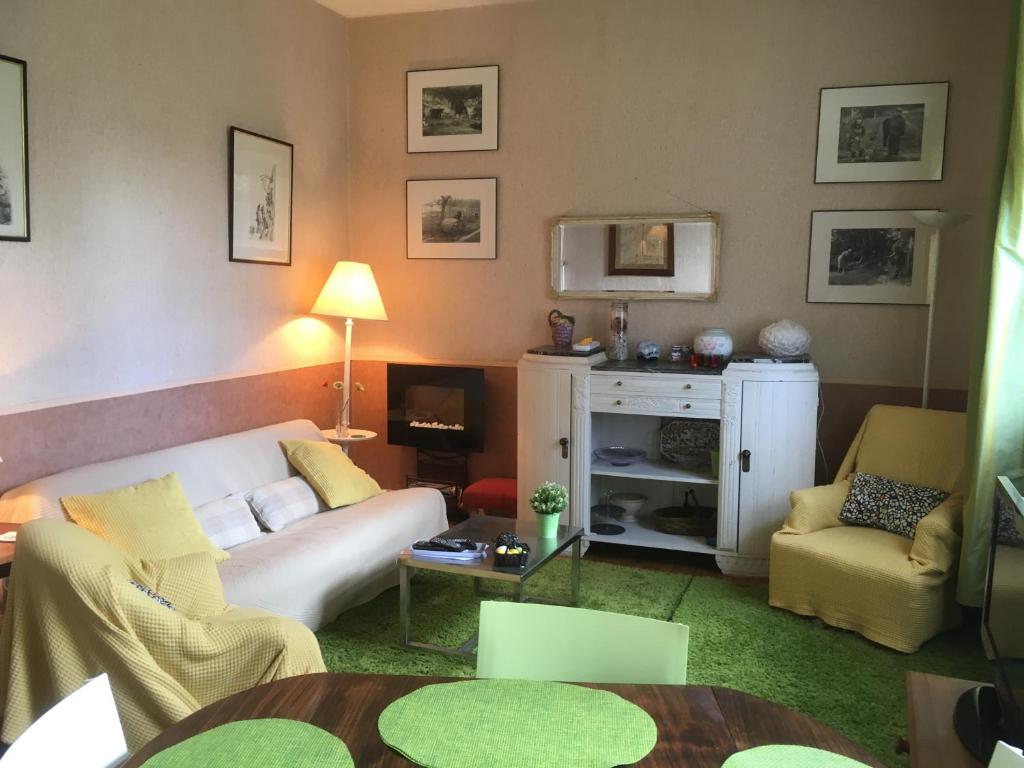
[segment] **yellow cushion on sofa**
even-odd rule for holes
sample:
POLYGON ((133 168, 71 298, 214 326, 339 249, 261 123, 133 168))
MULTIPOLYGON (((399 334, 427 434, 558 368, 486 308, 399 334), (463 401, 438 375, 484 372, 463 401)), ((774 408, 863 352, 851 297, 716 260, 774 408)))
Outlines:
POLYGON ((208 552, 218 561, 228 560, 229 554, 216 548, 202 530, 175 472, 163 477, 103 493, 60 497, 60 501, 65 511, 75 523, 106 540, 116 547, 140 559, 149 560, 167 559, 196 552, 208 552))
POLYGON ((327 441, 305 440, 288 440, 280 442, 291 465, 303 475, 329 507, 335 508, 357 503, 381 493, 381 489, 377 482, 363 470, 356 466, 339 447, 327 441))

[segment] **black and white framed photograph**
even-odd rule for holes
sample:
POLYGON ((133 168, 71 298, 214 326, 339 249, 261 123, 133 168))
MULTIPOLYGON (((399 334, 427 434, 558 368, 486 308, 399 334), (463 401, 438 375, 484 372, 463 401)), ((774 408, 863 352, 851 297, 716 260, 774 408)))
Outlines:
POLYGON ((407 180, 407 257, 411 259, 496 259, 496 178, 477 178, 473 179, 407 180))
POLYGON ((807 302, 927 305, 931 275, 929 243, 934 229, 919 221, 913 210, 849 210, 845 211, 814 211, 811 218, 807 302))
POLYGON ((231 126, 229 148, 229 261, 278 265, 291 265, 292 194, 293 170, 293 144, 231 126))
POLYGON ((30 241, 27 99, 27 65, 25 61, 0 55, 0 241, 30 241))
POLYGON ((832 88, 823 88, 820 93, 816 175, 815 182, 868 182, 942 180, 949 82, 832 88))
POLYGON ((407 72, 407 151, 411 153, 431 152, 496 150, 498 146, 498 79, 499 69, 497 65, 463 68, 414 71, 407 72))

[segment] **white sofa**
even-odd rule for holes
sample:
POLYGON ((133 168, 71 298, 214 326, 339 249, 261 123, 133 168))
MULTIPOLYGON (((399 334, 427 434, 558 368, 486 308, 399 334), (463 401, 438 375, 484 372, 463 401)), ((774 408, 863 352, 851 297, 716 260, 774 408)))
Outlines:
MULTIPOLYGON (((355 505, 322 512, 228 550, 231 558, 218 565, 228 603, 261 608, 296 619, 314 630, 331 621, 345 609, 366 602, 397 582, 396 555, 413 541, 434 536, 448 528, 444 498, 434 489, 417 488, 391 491, 355 505)), ((296 420, 153 452, 72 469, 14 488, 0 497, 0 522, 23 522, 40 517, 65 518, 59 499, 65 495, 103 492, 176 472, 193 507, 295 475, 278 442, 287 439, 324 440, 320 430, 309 420, 296 420)))

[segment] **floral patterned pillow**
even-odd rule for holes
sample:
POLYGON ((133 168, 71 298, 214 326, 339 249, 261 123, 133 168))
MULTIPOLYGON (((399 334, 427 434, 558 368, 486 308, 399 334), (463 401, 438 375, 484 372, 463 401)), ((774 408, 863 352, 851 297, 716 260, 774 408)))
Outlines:
POLYGON ((919 521, 950 495, 942 490, 909 484, 866 473, 856 473, 854 477, 849 492, 839 516, 841 521, 853 525, 877 528, 912 539, 919 521))

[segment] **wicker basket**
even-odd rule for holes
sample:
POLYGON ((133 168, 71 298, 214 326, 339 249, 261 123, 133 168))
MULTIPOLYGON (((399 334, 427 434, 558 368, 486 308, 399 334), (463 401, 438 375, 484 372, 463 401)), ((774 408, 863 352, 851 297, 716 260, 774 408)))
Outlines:
POLYGON ((704 506, 698 504, 695 494, 692 489, 687 491, 683 505, 659 508, 653 512, 652 519, 655 529, 663 533, 690 536, 706 536, 714 534, 715 508, 704 506))
POLYGON ((530 550, 529 546, 524 543, 519 543, 523 550, 522 553, 514 555, 494 553, 494 558, 495 566, 499 567, 514 568, 523 568, 528 561, 530 550))

